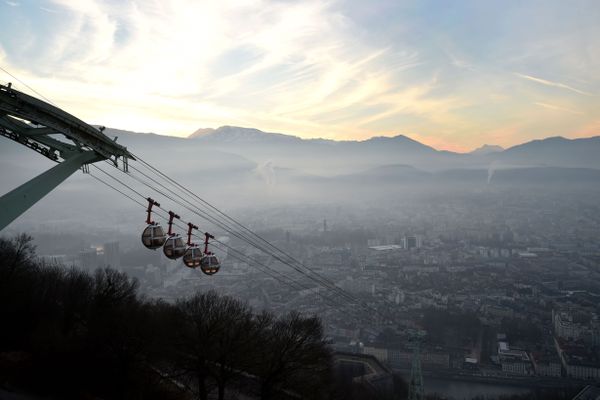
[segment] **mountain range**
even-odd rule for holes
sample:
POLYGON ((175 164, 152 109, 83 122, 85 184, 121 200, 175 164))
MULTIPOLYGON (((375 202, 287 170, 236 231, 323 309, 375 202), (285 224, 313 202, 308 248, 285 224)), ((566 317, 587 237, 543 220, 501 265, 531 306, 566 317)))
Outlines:
POLYGON ((469 153, 459 153, 435 149, 403 135, 391 137, 375 137, 362 141, 338 141, 323 139, 302 139, 296 136, 264 132, 256 129, 225 126, 215 129, 200 129, 187 137, 196 144, 240 155, 259 163, 270 161, 276 165, 283 167, 304 169, 315 173, 324 172, 329 175, 359 171, 378 166, 402 164, 429 171, 436 171, 454 168, 487 168, 493 163, 496 169, 514 167, 535 167, 600 168, 600 136, 580 139, 568 139, 561 137, 555 137, 527 142, 507 149, 493 145, 486 145, 469 153))
POLYGON ((225 126, 215 129, 199 129, 186 138, 179 138, 148 134, 142 134, 110 129, 104 131, 110 136, 119 136, 119 141, 175 176, 181 176, 196 184, 219 186, 226 185, 257 195, 267 186, 271 192, 347 192, 358 185, 377 189, 406 184, 432 184, 439 186, 454 184, 485 185, 492 183, 517 185, 555 182, 570 183, 600 183, 600 137, 569 139, 558 137, 536 140, 505 149, 499 146, 487 145, 468 153, 459 153, 436 149, 403 135, 391 137, 375 137, 362 141, 337 141, 325 139, 304 139, 291 135, 264 132, 258 129, 225 126))
MULTIPOLYGON (((399 196, 424 190, 445 193, 449 190, 464 190, 510 186, 548 188, 561 190, 571 184, 589 188, 600 187, 600 137, 573 139, 554 137, 525 143, 505 149, 489 145, 468 153, 459 153, 435 149, 403 135, 392 137, 376 137, 362 141, 338 141, 323 139, 303 139, 289 135, 265 132, 255 129, 224 126, 217 129, 201 129, 184 138, 106 128, 105 133, 127 147, 135 156, 147 161, 196 192, 227 207, 249 204, 267 204, 292 201, 314 201, 358 200, 399 196)), ((5 193, 55 164, 9 139, 0 139, 0 169, 4 171, 0 185, 0 192, 5 193)), ((128 202, 88 177, 76 173, 48 197, 54 199, 55 214, 68 210, 71 214, 75 208, 70 206, 75 198, 87 203, 86 210, 96 203, 99 210, 106 201, 118 201, 121 208, 128 202)), ((143 178, 138 170, 144 167, 133 161, 130 165, 130 172, 143 178)), ((100 168, 111 170, 108 165, 100 162, 100 168)), ((148 188, 139 188, 147 195, 148 188)), ((43 203, 51 205, 53 200, 47 200, 43 203)))

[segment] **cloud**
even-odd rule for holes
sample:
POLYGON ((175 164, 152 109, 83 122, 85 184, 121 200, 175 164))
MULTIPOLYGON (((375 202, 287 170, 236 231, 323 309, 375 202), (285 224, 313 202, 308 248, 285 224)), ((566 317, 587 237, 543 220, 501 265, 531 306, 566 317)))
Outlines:
POLYGON ((59 12, 59 11, 45 7, 38 7, 42 10, 48 13, 54 14, 58 14, 59 12))
POLYGON ((515 73, 515 75, 521 78, 528 80, 548 86, 560 88, 568 90, 583 95, 590 96, 594 96, 592 93, 586 92, 572 87, 563 83, 550 81, 532 76, 518 73, 515 73))
MULTIPOLYGON (((350 110, 363 103, 369 103, 395 86, 402 71, 418 65, 418 54, 413 51, 392 51, 388 43, 376 47, 353 36, 361 31, 329 2, 313 1, 287 4, 267 1, 226 1, 204 4, 182 1, 111 3, 88 0, 77 1, 53 0, 53 9, 71 16, 58 32, 32 48, 44 47, 45 52, 28 55, 53 73, 52 83, 43 79, 44 92, 56 93, 58 103, 80 100, 76 107, 87 118, 103 118, 103 124, 126 123, 122 127, 149 131, 161 126, 163 133, 188 134, 199 126, 230 124, 239 124, 312 136, 347 134, 347 126, 332 127, 321 121, 328 113, 343 112, 352 121, 350 110), (169 122, 174 129, 163 132, 168 123, 164 118, 177 116, 178 120, 169 122), (124 114, 114 109, 115 102, 129 110, 124 114), (132 127, 140 121, 144 126, 132 127)), ((420 85, 406 84, 404 92, 420 85)))
POLYGON ((576 115, 584 115, 584 113, 579 111, 570 109, 568 108, 555 105, 541 102, 536 102, 533 104, 535 104, 541 107, 553 110, 561 111, 576 115))
POLYGON ((16 7, 20 6, 20 3, 15 1, 5 0, 5 3, 10 6, 12 7, 16 7))
MULTIPOLYGON (((184 136, 203 126, 240 125, 310 137, 357 139, 405 132, 445 148, 470 148, 494 134, 492 141, 507 145, 529 134, 543 135, 550 128, 567 125, 580 111, 591 119, 600 97, 591 95, 599 91, 597 35, 590 34, 583 45, 579 35, 561 35, 571 26, 552 28, 564 39, 559 43, 541 32, 521 40, 515 32, 498 35, 494 11, 484 27, 476 15, 465 16, 463 29, 450 29, 444 13, 432 13, 424 1, 407 8, 395 2, 383 2, 361 7, 339 0, 288 2, 265 0, 222 0, 218 2, 201 2, 190 0, 129 0, 125 2, 102 0, 47 0, 42 7, 23 4, 10 12, 23 19, 43 18, 44 23, 18 24, 9 27, 0 14, 0 38, 6 54, 3 66, 68 111, 89 122, 126 129, 184 136), (528 92, 515 90, 515 76, 537 84, 561 89, 540 101, 528 92), (536 76, 569 76, 568 82, 581 88, 542 79, 536 76), (532 75, 516 74, 512 71, 530 71, 532 75), (557 110, 551 116, 543 108, 557 110), (411 13, 413 7, 426 9, 411 13)), ((526 11, 514 14, 523 19, 529 18, 526 11)), ((463 12, 473 14, 473 8, 467 7, 463 12)), ((595 30, 595 21, 586 27, 595 30)))

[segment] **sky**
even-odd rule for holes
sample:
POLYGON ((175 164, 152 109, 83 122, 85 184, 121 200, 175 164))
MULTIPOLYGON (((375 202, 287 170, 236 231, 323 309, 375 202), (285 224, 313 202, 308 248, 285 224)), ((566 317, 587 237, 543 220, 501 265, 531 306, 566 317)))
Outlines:
MULTIPOLYGON (((134 131, 186 136, 201 128, 235 125, 311 138, 319 137, 338 140, 364 140, 371 137, 403 134, 439 149, 468 151, 487 143, 508 146, 551 136, 588 137, 600 134, 600 0, 527 0, 371 0, 367 1, 221 0, 217 1, 157 0, 50 0, 46 1, 0 0, 0 66, 65 110, 90 123, 134 131)), ((30 90, 0 70, 0 83, 12 82, 18 89, 30 90)))

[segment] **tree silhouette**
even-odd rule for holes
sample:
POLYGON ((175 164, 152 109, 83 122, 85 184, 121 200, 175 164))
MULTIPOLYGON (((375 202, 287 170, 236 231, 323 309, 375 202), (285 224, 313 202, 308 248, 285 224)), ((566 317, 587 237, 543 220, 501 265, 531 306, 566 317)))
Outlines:
POLYGON ((320 320, 316 317, 302 317, 298 312, 292 312, 277 319, 259 338, 263 343, 255 348, 264 350, 255 368, 255 373, 259 379, 260 389, 260 395, 263 400, 272 399, 277 390, 291 389, 301 394, 309 395, 313 398, 318 398, 326 392, 323 388, 327 386, 331 377, 331 354, 324 342, 323 330, 320 320))
POLYGON ((30 266, 31 263, 35 256, 35 247, 33 244, 33 238, 25 233, 23 233, 9 240, 4 239, 0 239, 0 255, 2 258, 4 266, 2 280, 8 279, 19 268, 30 266))
POLYGON ((213 368, 209 360, 214 357, 214 342, 217 334, 222 330, 220 318, 221 299, 216 292, 210 291, 206 293, 197 293, 189 298, 178 301, 176 306, 180 314, 181 322, 180 329, 176 338, 176 367, 179 371, 194 377, 195 381, 197 396, 200 400, 207 400, 209 391, 208 380, 211 375, 211 368, 213 368))
POLYGON ((252 338, 256 331, 256 325, 250 308, 244 303, 229 297, 222 297, 218 311, 220 315, 219 322, 216 334, 212 339, 213 346, 211 351, 213 366, 210 373, 217 383, 218 393, 218 399, 223 400, 225 395, 225 386, 233 379, 248 368, 254 360, 247 357, 250 353, 249 348, 253 343, 252 338))
POLYGON ((323 331, 319 318, 292 313, 277 318, 266 312, 255 315, 247 304, 227 296, 221 296, 213 291, 193 295, 170 304, 160 300, 149 300, 139 296, 137 281, 120 272, 107 268, 98 270, 91 274, 77 269, 45 264, 36 261, 31 238, 25 234, 12 239, 0 239, 0 317, 4 325, 0 332, 0 380, 42 395, 61 398, 166 399, 190 395, 203 400, 217 396, 219 400, 224 400, 228 391, 236 390, 249 393, 258 386, 263 399, 281 398, 285 392, 316 399, 326 397, 330 376, 330 353, 323 340, 323 331))

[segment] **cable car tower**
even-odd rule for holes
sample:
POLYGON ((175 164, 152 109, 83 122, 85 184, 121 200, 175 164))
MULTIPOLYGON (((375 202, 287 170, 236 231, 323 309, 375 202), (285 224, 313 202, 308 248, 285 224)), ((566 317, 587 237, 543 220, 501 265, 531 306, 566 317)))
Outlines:
POLYGON ((80 168, 88 173, 89 164, 108 159, 117 166, 120 157, 123 170, 127 172, 129 159, 136 160, 126 148, 102 133, 104 128, 97 129, 55 106, 16 90, 9 84, 0 86, 0 135, 15 141, 39 153, 57 163, 57 165, 6 194, 0 197, 0 230, 3 229, 80 168))
POLYGON ((411 330, 409 333, 409 341, 413 350, 410 381, 409 380, 408 397, 409 400, 424 400, 424 386, 421 365, 420 345, 424 338, 424 332, 419 330, 411 330))

